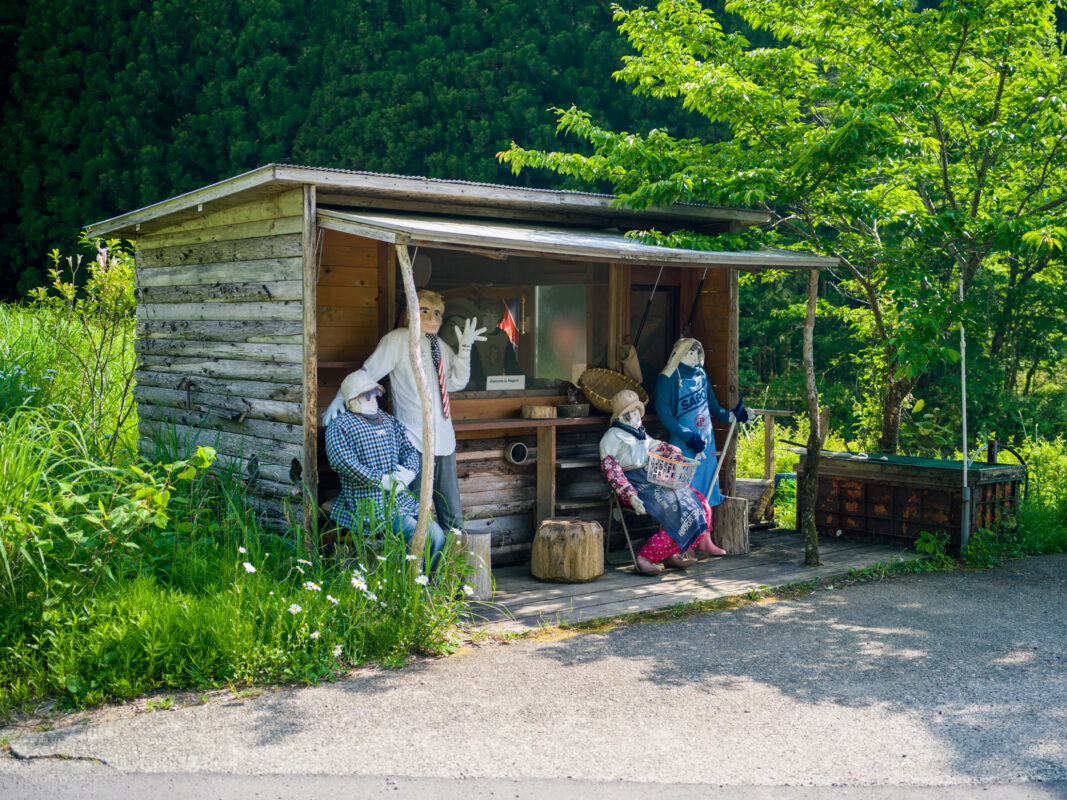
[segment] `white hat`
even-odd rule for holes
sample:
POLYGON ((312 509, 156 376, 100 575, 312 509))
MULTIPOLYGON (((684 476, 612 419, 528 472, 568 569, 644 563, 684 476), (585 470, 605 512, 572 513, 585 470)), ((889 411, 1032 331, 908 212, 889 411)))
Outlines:
POLYGON ((374 389, 377 389, 384 393, 383 387, 375 381, 371 379, 367 373, 361 370, 358 370, 349 374, 341 384, 340 391, 346 407, 350 401, 374 389))

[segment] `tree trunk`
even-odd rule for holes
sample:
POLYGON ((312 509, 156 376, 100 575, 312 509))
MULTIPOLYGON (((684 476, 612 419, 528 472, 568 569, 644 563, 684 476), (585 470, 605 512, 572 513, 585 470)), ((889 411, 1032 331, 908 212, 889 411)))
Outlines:
POLYGON ((899 432, 902 414, 902 408, 904 400, 910 390, 910 382, 890 380, 886 389, 882 411, 882 420, 880 436, 877 445, 878 451, 882 453, 896 454, 899 444, 899 432))
POLYGON ((434 413, 432 395, 423 366, 421 345, 422 335, 418 300, 414 282, 411 258, 406 245, 397 245, 396 250, 403 282, 408 311, 409 355, 421 400, 423 424, 420 502, 416 528, 408 551, 421 559, 428 533, 434 471, 434 413))
POLYGON ((818 534, 815 524, 815 507, 818 485, 819 459, 828 429, 828 419, 820 413, 819 400, 815 377, 813 354, 813 337, 819 282, 819 271, 812 270, 809 277, 808 296, 803 333, 803 358, 808 409, 811 423, 807 444, 807 454, 804 471, 798 487, 797 500, 798 508, 801 512, 800 529, 804 537, 804 563, 808 566, 817 566, 821 564, 819 551, 818 534))

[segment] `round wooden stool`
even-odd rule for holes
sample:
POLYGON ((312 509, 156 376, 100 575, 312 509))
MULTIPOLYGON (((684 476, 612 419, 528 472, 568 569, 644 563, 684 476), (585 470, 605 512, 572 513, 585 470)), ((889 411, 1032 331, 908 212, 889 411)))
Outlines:
POLYGON ((541 523, 533 541, 531 555, 531 571, 534 577, 542 581, 564 583, 579 583, 593 581, 604 573, 603 534, 602 527, 598 522, 576 519, 548 519, 541 523))

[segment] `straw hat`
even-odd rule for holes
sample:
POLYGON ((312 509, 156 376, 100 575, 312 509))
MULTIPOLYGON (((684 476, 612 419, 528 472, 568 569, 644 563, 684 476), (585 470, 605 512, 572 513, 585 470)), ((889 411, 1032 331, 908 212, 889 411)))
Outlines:
POLYGON ((624 389, 616 393, 611 399, 612 411, 612 420, 617 419, 635 408, 640 410, 640 414, 643 416, 645 412, 645 407, 636 392, 628 389, 624 389))

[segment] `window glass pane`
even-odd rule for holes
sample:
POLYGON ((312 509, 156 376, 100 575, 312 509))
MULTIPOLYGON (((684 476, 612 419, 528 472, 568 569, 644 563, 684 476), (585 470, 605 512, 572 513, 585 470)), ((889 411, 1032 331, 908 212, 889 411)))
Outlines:
POLYGON ((587 306, 585 285, 542 285, 535 288, 535 316, 536 344, 534 373, 537 378, 576 382, 588 364, 586 325, 587 306))
POLYGON ((458 343, 455 327, 463 328, 465 319, 477 319, 479 327, 486 327, 486 342, 477 342, 472 350, 471 379, 465 391, 486 391, 488 377, 524 375, 526 390, 560 389, 562 382, 575 382, 587 365, 605 365, 607 352, 608 308, 607 297, 608 265, 546 258, 509 256, 497 258, 456 250, 420 248, 418 254, 430 260, 428 269, 423 259, 422 287, 443 294, 446 306, 440 337, 455 349, 458 343))

